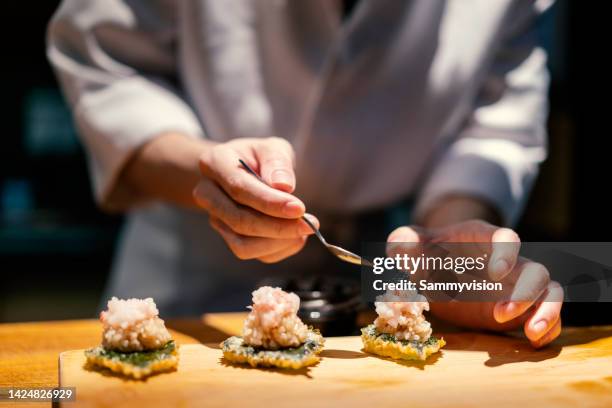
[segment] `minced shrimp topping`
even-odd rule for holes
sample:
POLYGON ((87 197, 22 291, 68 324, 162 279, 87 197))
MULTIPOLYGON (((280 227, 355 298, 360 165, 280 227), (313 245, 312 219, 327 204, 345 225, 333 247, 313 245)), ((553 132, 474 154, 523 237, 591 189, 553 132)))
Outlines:
POLYGON ((308 328, 297 315, 300 303, 299 297, 293 293, 288 293, 279 288, 264 286, 254 291, 252 295, 253 305, 249 307, 251 311, 246 319, 243 330, 243 339, 246 344, 272 350, 287 347, 297 347, 306 341, 308 333, 308 328))
POLYGON ((172 339, 170 334, 166 328, 163 320, 158 317, 158 310, 152 298, 140 299, 133 298, 125 300, 114 297, 107 304, 108 309, 101 312, 100 317, 103 327, 102 346, 106 349, 127 352, 159 349, 172 339))
POLYGON ((378 316, 374 323, 378 332, 392 334, 399 340, 413 340, 424 342, 428 340, 431 335, 432 331, 430 323, 426 321, 423 315, 423 310, 429 310, 429 305, 426 299, 421 295, 414 292, 404 291, 392 291, 378 297, 375 305, 378 316))

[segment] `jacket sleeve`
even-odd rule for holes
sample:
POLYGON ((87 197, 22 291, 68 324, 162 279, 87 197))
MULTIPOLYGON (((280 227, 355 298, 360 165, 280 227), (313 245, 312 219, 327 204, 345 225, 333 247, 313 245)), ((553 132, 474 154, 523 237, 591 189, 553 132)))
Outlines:
POLYGON ((71 108, 76 126, 88 153, 89 167, 97 201, 104 208, 115 211, 128 209, 128 202, 138 201, 137 193, 120 184, 118 178, 123 167, 137 148, 160 133, 172 131, 195 137, 203 137, 203 130, 193 110, 174 86, 176 61, 175 56, 176 22, 174 6, 161 1, 141 0, 126 1, 116 0, 64 0, 49 24, 47 34, 47 55, 57 75, 66 98, 71 108))
POLYGON ((513 225, 519 217, 538 172, 539 164, 545 159, 547 147, 545 126, 548 112, 547 95, 549 79, 546 63, 547 58, 544 49, 538 45, 536 22, 537 17, 544 7, 541 3, 517 2, 515 9, 509 13, 500 35, 499 46, 495 51, 489 68, 480 85, 478 93, 464 125, 442 152, 422 188, 417 201, 415 216, 420 217, 441 198, 448 195, 466 195, 483 199, 497 208, 507 225, 513 225))

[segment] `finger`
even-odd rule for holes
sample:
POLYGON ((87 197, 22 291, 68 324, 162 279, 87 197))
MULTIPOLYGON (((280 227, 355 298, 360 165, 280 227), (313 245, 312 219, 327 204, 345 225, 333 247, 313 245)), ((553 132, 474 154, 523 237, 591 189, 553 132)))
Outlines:
POLYGON ((421 235, 422 231, 418 227, 410 226, 403 226, 396 229, 390 233, 387 239, 387 244, 386 249, 387 255, 392 257, 398 254, 410 254, 418 252, 423 238, 421 235))
POLYGON ((506 323, 511 321, 522 315, 529 310, 529 309, 533 304, 533 302, 507 301, 496 303, 494 307, 493 313, 495 320, 499 323, 506 323))
POLYGON ((545 336, 555 325, 559 319, 563 300, 563 290, 559 284, 553 281, 549 283, 546 291, 532 316, 525 322, 524 329, 526 335, 530 341, 534 342, 545 336))
POLYGON ((419 233, 415 227, 409 226, 403 226, 396 229, 389 234, 387 241, 389 242, 412 243, 416 243, 420 242, 420 237, 419 233))
POLYGON ((541 264, 529 261, 525 261, 519 263, 515 270, 518 275, 516 282, 512 290, 509 301, 499 302, 494 309, 494 316, 497 321, 501 323, 514 319, 524 313, 545 291, 550 281, 549 274, 546 268, 541 264))
POLYGON ((562 326, 561 319, 558 319, 554 326, 542 337, 535 341, 530 341, 534 348, 540 348, 548 344, 558 337, 561 333, 562 326))
POLYGON ((200 169, 205 176, 215 180, 232 199, 239 203, 271 216, 283 218, 298 218, 304 214, 305 206, 302 201, 290 194, 267 185, 240 166, 238 153, 232 149, 221 145, 214 148, 214 153, 204 156, 200 161, 200 169))
POLYGON ((471 220, 445 227, 436 229, 432 231, 432 242, 442 242, 465 243, 462 247, 464 251, 473 246, 478 252, 485 251, 490 252, 490 258, 487 270, 492 280, 498 281, 508 274, 515 266, 520 248, 520 240, 517 234, 513 230, 506 228, 501 228, 481 220, 471 220))
MULTIPOLYGON (((298 238, 313 233, 312 229, 301 219, 287 219, 272 217, 244 206, 235 203, 214 183, 204 178, 194 189, 194 199, 199 206, 207 211, 210 215, 219 219, 239 235, 280 239, 298 238)), ((309 214, 304 215, 318 228, 320 223, 315 217, 309 214)))
POLYGON ((214 217, 210 217, 210 224, 215 230, 221 234, 232 250, 240 259, 251 259, 276 253, 303 241, 305 237, 290 239, 274 239, 258 237, 250 237, 237 234, 220 220, 214 217))
POLYGON ((220 234, 230 249, 237 258, 245 260, 250 259, 255 259, 280 252, 303 242, 305 238, 298 238, 286 240, 244 236, 237 234, 221 221, 214 217, 210 217, 209 221, 211 226, 220 234))
POLYGON ((258 258, 261 262, 266 263, 273 263, 281 261, 289 257, 294 255, 300 251, 304 246, 306 242, 306 236, 300 242, 296 242, 283 250, 271 255, 266 256, 258 258))
POLYGON ((506 228, 499 228, 492 234, 491 241, 492 251, 488 267, 489 277, 494 281, 499 281, 509 274, 516 265, 520 247, 520 241, 519 237, 513 230, 506 228))
POLYGON ((517 279, 512 292, 510 300, 513 301, 535 303, 546 290, 550 282, 550 276, 546 267, 539 263, 526 260, 518 267, 518 279, 517 279))
MULTIPOLYGON (((290 220, 272 217, 264 215, 246 207, 236 207, 230 213, 222 214, 219 218, 231 228, 235 232, 239 234, 254 237, 261 237, 279 239, 291 239, 313 234, 314 232, 306 222, 302 219, 290 220)), ((319 228, 319 222, 316 217, 306 213, 305 217, 307 217, 316 228, 319 228)))
POLYGON ((275 188, 289 193, 294 192, 296 181, 294 170, 294 155, 293 148, 287 140, 280 138, 267 138, 260 144, 256 146, 254 153, 259 165, 261 176, 266 183, 275 188))

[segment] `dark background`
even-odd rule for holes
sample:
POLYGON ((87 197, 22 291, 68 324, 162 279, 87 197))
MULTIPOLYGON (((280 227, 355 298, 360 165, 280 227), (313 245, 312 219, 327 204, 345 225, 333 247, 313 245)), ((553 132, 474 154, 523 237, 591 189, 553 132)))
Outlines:
MULTIPOLYGON (((109 268, 121 221, 120 217, 104 215, 97 210, 92 200, 84 153, 76 139, 70 117, 45 56, 45 26, 59 2, 46 0, 41 2, 6 2, 2 28, 3 47, 0 71, 2 121, 3 129, 0 168, 0 270, 3 276, 0 291, 0 321, 44 320, 94 316, 109 268)), ((552 83, 550 94, 551 109, 549 122, 550 154, 532 195, 526 213, 517 229, 523 241, 610 241, 609 186, 608 122, 610 115, 604 87, 610 74, 602 63, 608 56, 608 29, 601 12, 589 2, 562 0, 542 20, 542 30, 550 56, 552 83)), ((565 304, 563 316, 567 324, 612 323, 611 304, 565 304)))

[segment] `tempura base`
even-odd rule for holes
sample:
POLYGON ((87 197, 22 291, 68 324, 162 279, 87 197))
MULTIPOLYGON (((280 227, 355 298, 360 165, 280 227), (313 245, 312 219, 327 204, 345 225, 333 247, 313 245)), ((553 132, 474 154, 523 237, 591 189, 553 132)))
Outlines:
POLYGON ((253 367, 276 367, 286 369, 298 369, 315 364, 320 360, 319 353, 323 350, 324 340, 319 331, 309 329, 308 336, 305 342, 298 347, 275 350, 267 350, 246 345, 241 337, 235 336, 228 338, 220 344, 222 349, 224 358, 233 363, 248 364, 253 367))
POLYGON ((115 373, 139 380, 158 373, 172 371, 177 368, 179 359, 177 348, 172 340, 159 350, 135 352, 123 352, 107 350, 100 346, 93 349, 86 350, 85 353, 87 359, 87 363, 95 367, 106 368, 115 373))
POLYGON ((373 324, 361 329, 362 334, 361 337, 364 347, 364 351, 381 356, 401 360, 415 360, 424 361, 431 355, 439 351, 446 343, 443 338, 438 339, 432 336, 425 342, 398 340, 391 334, 379 333, 373 324))

